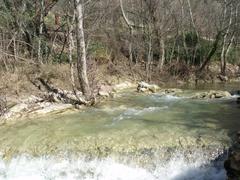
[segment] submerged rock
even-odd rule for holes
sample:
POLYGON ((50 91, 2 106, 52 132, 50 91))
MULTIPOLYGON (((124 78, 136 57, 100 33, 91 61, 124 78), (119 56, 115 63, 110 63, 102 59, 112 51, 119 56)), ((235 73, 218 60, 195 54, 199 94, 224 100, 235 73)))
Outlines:
POLYGON ((239 180, 240 178, 240 130, 237 134, 237 136, 234 141, 233 145, 230 149, 229 152, 228 159, 225 161, 224 166, 227 172, 228 180, 239 180))
POLYGON ((166 94, 173 94, 182 93, 183 91, 183 90, 175 88, 170 88, 172 89, 165 89, 162 91, 166 94))
POLYGON ((213 90, 206 92, 198 93, 191 98, 196 99, 209 99, 224 98, 231 97, 231 94, 227 91, 214 91, 213 90))
POLYGON ((140 92, 147 92, 156 93, 159 89, 160 91, 160 87, 157 85, 153 84, 149 84, 145 82, 139 82, 138 84, 137 91, 140 92))

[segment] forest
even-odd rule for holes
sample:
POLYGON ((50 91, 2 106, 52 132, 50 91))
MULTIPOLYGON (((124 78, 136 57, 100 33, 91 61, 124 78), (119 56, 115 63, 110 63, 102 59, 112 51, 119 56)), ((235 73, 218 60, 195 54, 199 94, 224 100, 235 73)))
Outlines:
MULTIPOLYGON (((236 76, 236 72, 228 71, 228 64, 239 66, 240 48, 239 44, 240 22, 240 2, 236 0, 175 0, 171 1, 165 0, 106 0, 102 1, 96 0, 85 1, 81 0, 35 0, 1 0, 0 7, 1 16, 0 21, 0 49, 1 53, 0 60, 0 72, 8 79, 11 74, 17 74, 21 71, 20 76, 29 76, 33 77, 51 67, 46 76, 53 75, 58 65, 70 65, 69 73, 71 84, 78 88, 89 97, 97 83, 97 71, 105 64, 105 73, 117 76, 127 76, 132 79, 140 79, 146 81, 160 81, 166 77, 176 79, 197 81, 199 79, 210 79, 218 76, 222 80, 226 80, 228 76, 236 76), (215 75, 208 66, 212 63, 216 63, 215 75)), ((63 71, 67 72, 66 67, 63 71)))

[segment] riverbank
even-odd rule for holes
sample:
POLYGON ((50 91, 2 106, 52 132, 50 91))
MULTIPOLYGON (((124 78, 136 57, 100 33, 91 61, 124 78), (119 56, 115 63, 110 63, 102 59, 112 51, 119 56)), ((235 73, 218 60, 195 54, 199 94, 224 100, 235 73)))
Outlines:
MULTIPOLYGON (((172 74, 169 71, 155 72, 152 74, 152 78, 147 80, 144 68, 145 67, 133 66, 131 70, 128 64, 124 63, 119 63, 118 65, 108 64, 99 64, 97 68, 95 66, 89 68, 89 79, 90 85, 94 93, 99 90, 100 86, 113 86, 125 82, 129 82, 133 84, 136 84, 141 81, 145 81, 151 84, 156 84, 162 87, 169 88, 167 87, 175 88, 179 88, 183 87, 190 86, 194 87, 197 79, 199 84, 214 83, 225 83, 240 82, 239 71, 239 67, 235 65, 227 64, 227 78, 219 77, 219 63, 212 63, 209 67, 208 73, 204 74, 200 77, 196 77, 193 69, 188 76, 182 77, 172 74)), ((47 65, 42 65, 38 68, 30 66, 22 66, 16 67, 15 71, 0 71, 0 96, 6 96, 8 102, 14 103, 21 99, 34 95, 36 96, 40 93, 39 89, 34 86, 30 80, 39 77, 51 82, 57 87, 68 91, 72 91, 72 85, 70 79, 71 76, 69 66, 68 64, 49 64, 47 65)), ((77 76, 74 80, 78 81, 77 76)), ((76 83, 78 89, 78 83, 76 83)))
MULTIPOLYGON (((36 118, 39 116, 46 116, 51 114, 66 113, 74 112, 80 110, 88 108, 85 104, 76 106, 67 102, 61 101, 57 95, 53 94, 40 93, 37 95, 31 95, 28 97, 19 97, 18 101, 14 102, 8 102, 6 109, 4 113, 1 117, 1 124, 11 124, 19 121, 22 119, 31 118, 29 119, 36 118)), ((119 84, 113 85, 101 85, 98 90, 95 96, 97 97, 96 103, 99 104, 104 101, 108 101, 109 99, 113 99, 118 96, 118 94, 125 90, 129 92, 135 92, 147 94, 157 94, 160 96, 172 96, 176 98, 180 97, 190 99, 209 100, 225 98, 232 98, 232 95, 237 95, 238 91, 233 91, 209 90, 205 90, 193 92, 189 93, 186 89, 170 88, 164 88, 154 84, 149 84, 144 82, 140 82, 136 84, 126 81, 119 84)), ((70 95, 72 91, 61 90, 65 93, 70 95)))
MULTIPOLYGON (((72 93, 72 85, 70 79, 69 65, 63 65, 57 64, 59 65, 44 65, 32 73, 32 68, 20 67, 13 73, 1 73, 0 88, 1 92, 0 96, 2 100, 2 113, 1 124, 5 124, 7 122, 14 122, 18 119, 19 120, 30 116, 35 117, 39 115, 46 115, 50 113, 56 113, 66 111, 74 111, 76 107, 71 104, 65 103, 58 94, 44 92, 40 90, 41 88, 33 84, 30 79, 33 79, 39 77, 47 81, 52 83, 54 87, 59 88, 63 93, 67 94, 74 99, 74 93, 72 93)), ((117 92, 129 88, 136 90, 139 82, 145 78, 140 73, 129 71, 127 67, 125 72, 119 71, 125 67, 119 67, 117 72, 113 71, 114 68, 109 69, 109 66, 105 65, 101 65, 96 71, 91 71, 90 76, 90 83, 93 89, 92 93, 97 99, 98 103, 107 98, 113 98, 117 92)), ((150 88, 150 94, 159 91, 163 94, 175 94, 176 96, 184 89, 206 89, 206 92, 202 92, 194 95, 196 99, 206 98, 204 99, 226 96, 230 96, 230 94, 226 92, 208 92, 212 87, 216 90, 223 88, 223 83, 239 82, 238 78, 233 75, 237 73, 237 67, 231 67, 231 78, 226 82, 222 82, 217 76, 217 68, 214 66, 210 66, 212 72, 215 72, 214 80, 214 84, 205 82, 213 82, 213 79, 204 81, 199 80, 197 87, 193 76, 190 76, 189 79, 180 79, 177 77, 167 75, 163 73, 161 79, 156 78, 155 81, 156 85, 152 84, 153 88, 150 88)), ((77 108, 81 109, 85 107, 78 104, 77 108)), ((239 90, 238 86, 233 89, 230 90, 239 90)), ((144 91, 144 88, 140 88, 140 91, 144 91)))

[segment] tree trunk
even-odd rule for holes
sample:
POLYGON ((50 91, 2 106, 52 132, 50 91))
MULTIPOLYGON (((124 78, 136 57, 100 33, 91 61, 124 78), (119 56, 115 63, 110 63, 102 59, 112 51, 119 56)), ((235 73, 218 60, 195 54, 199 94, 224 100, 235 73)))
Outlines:
POLYGON ((130 68, 133 69, 131 68, 133 61, 133 49, 132 51, 133 47, 133 33, 134 27, 142 27, 141 25, 137 26, 127 18, 127 16, 124 10, 123 4, 122 0, 119 0, 120 4, 121 11, 123 18, 127 25, 129 29, 130 36, 129 45, 129 54, 130 68))
POLYGON ((41 0, 40 5, 41 3, 41 11, 40 15, 39 30, 38 42, 38 46, 37 59, 39 64, 42 64, 41 50, 42 42, 41 38, 43 31, 43 21, 44 13, 43 15, 44 11, 44 0, 41 0))
MULTIPOLYGON (((229 18, 229 22, 226 33, 225 34, 223 38, 223 42, 221 56, 221 73, 224 77, 226 74, 226 54, 228 50, 229 46, 227 48, 226 45, 227 47, 227 42, 228 36, 230 32, 230 28, 232 24, 233 13, 232 8, 232 4, 231 6, 231 11, 230 9, 231 13, 230 11, 231 14, 229 18)), ((227 13, 227 5, 225 5, 224 14, 224 21, 227 13)), ((231 36, 231 42, 232 40, 233 36, 232 38, 231 36)))
POLYGON ((183 41, 182 39, 183 43, 183 46, 186 58, 186 62, 188 65, 189 61, 189 53, 188 48, 186 42, 186 36, 185 29, 184 25, 185 26, 184 22, 185 18, 184 3, 184 1, 180 0, 179 1, 181 5, 181 17, 182 15, 181 22, 181 27, 182 35, 183 41))
POLYGON ((152 39, 151 35, 149 35, 150 37, 149 36, 148 49, 147 64, 146 66, 147 78, 148 81, 151 81, 151 69, 152 55, 152 39))
POLYGON ((129 54, 130 68, 132 66, 133 60, 133 44, 132 46, 133 42, 132 44, 133 36, 133 29, 131 26, 129 29, 130 33, 130 37, 129 48, 129 54))
POLYGON ((176 46, 177 36, 174 41, 174 42, 171 52, 169 60, 169 62, 171 65, 172 61, 174 54, 176 46))
POLYGON ((159 70, 162 71, 165 61, 165 42, 162 38, 160 41, 161 47, 161 58, 159 62, 159 70))
POLYGON ((214 42, 212 47, 207 56, 205 60, 201 66, 199 70, 200 74, 202 72, 210 61, 212 57, 215 53, 218 47, 219 41, 220 41, 222 32, 218 32, 218 34, 217 34, 214 42))
POLYGON ((194 19, 192 9, 190 0, 187 0, 188 7, 189 11, 189 14, 191 19, 191 23, 193 28, 195 32, 197 37, 197 41, 194 48, 192 56, 191 63, 194 63, 195 62, 198 50, 200 41, 199 35, 194 19))
POLYGON ((77 55, 78 53, 77 60, 77 65, 79 82, 81 86, 81 89, 83 94, 86 98, 88 100, 90 99, 91 95, 88 78, 87 75, 86 53, 86 49, 84 33, 83 20, 83 4, 82 0, 75 0, 75 6, 76 16, 75 20, 76 24, 77 44, 77 55))
POLYGON ((73 32, 74 29, 73 24, 74 19, 75 21, 75 16, 74 14, 73 18, 68 18, 68 45, 69 57, 70 73, 70 77, 72 86, 74 93, 76 90, 75 82, 74 73, 74 68, 73 57, 72 57, 74 45, 73 32))

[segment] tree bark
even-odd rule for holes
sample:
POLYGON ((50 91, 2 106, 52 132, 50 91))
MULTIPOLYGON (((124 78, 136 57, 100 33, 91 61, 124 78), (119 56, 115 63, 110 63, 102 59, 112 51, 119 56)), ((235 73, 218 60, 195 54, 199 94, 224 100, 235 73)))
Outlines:
POLYGON ((160 44, 161 48, 161 58, 159 62, 159 69, 161 72, 165 63, 165 53, 166 55, 165 50, 165 43, 164 39, 162 39, 160 40, 161 46, 160 44))
POLYGON ((84 33, 83 20, 83 1, 81 0, 74 0, 75 6, 76 16, 75 21, 76 25, 77 43, 77 55, 78 53, 77 59, 77 63, 78 75, 79 81, 83 95, 85 96, 87 100, 89 100, 91 96, 91 92, 90 90, 89 83, 87 75, 87 66, 86 59, 87 61, 86 53, 86 49, 84 33))
MULTIPOLYGON (((231 14, 229 18, 229 22, 226 33, 225 34, 223 38, 222 50, 221 55, 221 73, 224 77, 226 74, 226 54, 228 50, 229 46, 227 47, 226 48, 227 44, 227 40, 230 32, 230 28, 232 24, 233 13, 232 10, 232 4, 231 7, 231 12, 230 12, 231 14)), ((227 13, 227 2, 225 2, 224 16, 224 20, 225 20, 227 13)), ((231 36, 231 40, 229 41, 232 41, 233 40, 231 36)))
POLYGON ((43 21, 44 13, 43 15, 44 11, 44 0, 41 0, 40 4, 41 6, 40 18, 39 27, 39 31, 38 42, 38 46, 37 59, 39 64, 42 64, 41 50, 42 42, 41 38, 43 31, 43 21))
POLYGON ((123 3, 122 0, 120 0, 120 4, 122 15, 126 23, 129 28, 130 39, 129 40, 129 54, 130 68, 131 68, 133 61, 133 53, 132 48, 133 34, 133 30, 134 24, 132 22, 131 23, 127 17, 123 7, 123 3))
POLYGON ((151 81, 151 72, 150 74, 151 69, 152 55, 152 39, 151 35, 149 35, 148 48, 147 64, 146 66, 147 78, 148 81, 151 81))
POLYGON ((75 93, 76 89, 74 74, 74 66, 72 54, 73 54, 74 43, 73 32, 74 28, 73 26, 73 22, 75 19, 75 13, 73 17, 74 18, 70 18, 69 16, 67 23, 68 21, 68 50, 69 56, 68 54, 69 59, 70 71, 70 78, 73 90, 75 93))

